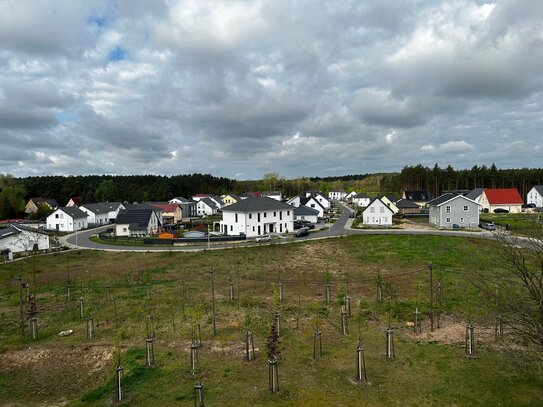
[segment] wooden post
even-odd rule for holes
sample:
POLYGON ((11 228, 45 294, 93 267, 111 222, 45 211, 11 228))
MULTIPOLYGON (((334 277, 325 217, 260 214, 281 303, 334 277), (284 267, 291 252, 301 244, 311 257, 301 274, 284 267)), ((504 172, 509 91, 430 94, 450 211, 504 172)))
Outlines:
POLYGON ((273 359, 268 359, 269 369, 269 386, 271 393, 275 393, 279 391, 278 376, 277 365, 277 361, 274 357, 273 359))
POLYGON ((349 296, 345 296, 345 305, 347 313, 347 317, 350 318, 351 318, 351 297, 349 296))
POLYGON ((69 286, 67 287, 66 300, 66 301, 70 301, 71 299, 71 290, 69 286))
POLYGON ((23 307, 22 283, 22 282, 21 278, 20 273, 17 279, 19 284, 19 301, 20 321, 20 327, 21 339, 24 340, 25 332, 24 314, 23 307))
POLYGON ((201 347, 202 346, 201 333, 201 328, 199 323, 193 323, 192 326, 191 343, 197 346, 197 347, 201 347))
POLYGON ((189 286, 188 282, 185 282, 184 285, 183 291, 184 299, 186 303, 189 303, 189 286))
POLYGON ((79 301, 80 315, 81 320, 84 316, 84 301, 83 297, 80 297, 79 301))
POLYGON ((146 318, 146 333, 148 338, 153 337, 154 337, 154 329, 152 319, 152 315, 148 314, 146 318))
POLYGON ((393 339, 394 330, 390 328, 389 327, 386 331, 386 357, 390 359, 394 359, 395 358, 394 337, 393 339))
POLYGON ((230 301, 234 302, 234 286, 232 282, 230 282, 229 285, 229 297, 230 301))
POLYGON ((379 280, 377 283, 377 302, 381 303, 383 300, 383 295, 382 284, 379 280))
POLYGON ((193 386, 194 394, 194 407, 205 407, 204 402, 203 384, 200 381, 193 386))
POLYGON ((193 376, 197 373, 198 367, 198 346, 195 344, 191 344, 190 347, 190 355, 191 373, 193 376))
POLYGON ((104 287, 105 295, 105 301, 108 302, 109 300, 109 285, 107 285, 104 287))
POLYGON ((495 333, 495 337, 496 341, 503 339, 503 320, 501 316, 501 314, 498 314, 496 318, 495 333))
POLYGON ((280 329, 281 315, 279 311, 277 309, 274 313, 275 320, 276 324, 277 331, 277 335, 280 336, 280 329))
POLYGON ((146 339, 146 365, 147 367, 151 367, 155 365, 154 346, 154 339, 153 337, 149 337, 147 338, 146 339))
POLYGON ((432 333, 434 330, 434 324, 433 297, 433 289, 434 291, 433 284, 433 266, 431 262, 428 266, 429 272, 430 293, 430 308, 429 312, 430 320, 430 329, 432 333))
POLYGON ((30 328, 32 339, 35 340, 37 339, 38 333, 37 319, 36 317, 32 317, 30 320, 30 328))
POLYGON ((344 336, 348 335, 348 324, 347 313, 343 305, 341 308, 341 327, 342 333, 344 336))
POLYGON ((476 356, 475 351, 475 345, 474 328, 472 324, 468 324, 466 328, 465 345, 465 356, 469 358, 473 358, 476 356))
POLYGON ((357 373, 356 380, 358 381, 362 381, 362 380, 366 381, 368 380, 367 376, 365 359, 364 350, 362 345, 359 341, 358 344, 356 351, 357 351, 357 373))
POLYGON ((94 330, 94 326, 93 319, 92 317, 88 317, 87 320, 87 339, 91 339, 93 338, 94 330))
POLYGON ((443 312, 443 290, 442 283, 438 281, 437 288, 437 300, 438 304, 437 323, 437 329, 441 328, 441 316, 443 312))
POLYGON ((279 302, 282 302, 283 300, 283 292, 282 287, 283 285, 281 281, 279 281, 278 284, 278 290, 279 298, 279 302))
POLYGON ((330 304, 331 299, 330 298, 330 284, 328 283, 326 284, 325 285, 325 294, 326 304, 330 304))
POLYGON ((421 333, 420 313, 417 307, 414 314, 415 315, 414 320, 414 333, 417 335, 421 333))
POLYGON ((25 289, 25 296, 26 302, 29 302, 30 300, 30 284, 26 283, 23 283, 23 285, 25 289))
POLYGON ((124 373, 124 369, 122 366, 118 365, 116 367, 116 402, 118 403, 122 402, 123 398, 123 393, 124 373))
POLYGON ((212 268, 210 271, 211 276, 211 280, 212 300, 212 322, 213 336, 217 335, 216 334, 216 315, 215 300, 214 279, 214 272, 212 268))
POLYGON ((247 331, 245 341, 246 359, 247 361, 251 361, 255 359, 254 345, 254 341, 253 334, 251 331, 247 331))
POLYGON ((315 327, 314 338, 314 342, 313 359, 318 360, 316 359, 322 358, 323 353, 322 352, 322 336, 321 332, 318 328, 318 326, 315 327))

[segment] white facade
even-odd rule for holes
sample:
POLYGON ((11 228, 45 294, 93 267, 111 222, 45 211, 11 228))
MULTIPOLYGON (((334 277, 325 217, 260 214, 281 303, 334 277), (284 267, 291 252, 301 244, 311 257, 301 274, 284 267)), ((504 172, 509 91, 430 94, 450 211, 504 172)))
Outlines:
POLYGON ((528 193, 526 203, 529 204, 535 204, 535 206, 539 208, 543 206, 543 196, 542 192, 543 190, 543 186, 534 186, 528 193))
POLYGON ((101 212, 95 212, 84 205, 83 205, 78 208, 87 214, 87 223, 90 225, 99 225, 97 226, 105 225, 109 223, 109 213, 107 212, 99 213, 101 212))
POLYGON ((312 197, 305 203, 305 207, 306 206, 313 209, 318 211, 318 216, 322 218, 323 216, 324 218, 324 213, 325 209, 315 197, 312 197))
POLYGON ((346 196, 347 195, 345 191, 335 190, 331 191, 329 191, 328 196, 329 199, 334 200, 344 200, 346 196))
POLYGON ((229 211, 227 206, 223 211, 223 220, 220 222, 221 232, 227 235, 236 236, 244 234, 248 237, 254 237, 268 233, 283 233, 292 232, 294 228, 293 223, 294 218, 293 209, 287 210, 283 209, 248 212, 246 213, 229 211))
POLYGON ((159 225, 160 225, 158 216, 155 211, 150 211, 149 222, 145 225, 141 225, 129 223, 119 223, 115 224, 115 232, 116 236, 129 236, 133 237, 142 236, 146 236, 155 234, 159 232, 159 225))
POLYGON ((110 211, 108 213, 109 220, 110 222, 114 222, 120 210, 125 210, 126 208, 122 203, 118 203, 120 204, 115 208, 116 207, 112 207, 110 211))
POLYGON ((393 213, 391 209, 384 203, 379 199, 375 199, 370 204, 362 213, 363 219, 363 224, 367 225, 390 226, 392 225, 392 217, 393 213))
POLYGON ((370 198, 366 196, 360 196, 356 195, 351 198, 354 205, 358 207, 365 207, 369 205, 370 204, 371 198, 370 198))
POLYGON ((298 195, 288 200, 287 203, 288 204, 295 207, 299 207, 301 203, 301 197, 298 195))
POLYGON ((62 209, 64 208, 59 208, 47 217, 47 229, 51 230, 55 230, 63 232, 75 232, 73 231, 84 229, 88 227, 87 217, 85 213, 81 212, 81 217, 73 217, 69 214, 62 209))
POLYGON ((35 247, 39 250, 48 250, 50 247, 50 238, 47 234, 31 230, 24 229, 15 225, 13 225, 0 235, 0 252, 8 248, 13 253, 27 252, 32 251, 35 247))
POLYGON ((319 202, 324 209, 330 209, 331 207, 331 203, 329 199, 320 194, 317 194, 312 198, 319 202))
POLYGON ((264 196, 278 201, 282 201, 282 193, 279 191, 264 191, 263 193, 262 191, 262 196, 264 196))
POLYGON ((479 203, 482 207, 482 210, 486 210, 492 214, 496 209, 502 209, 506 210, 510 213, 522 213, 522 204, 518 203, 507 203, 495 204, 491 203, 487 197, 486 192, 482 192, 479 203))
POLYGON ((213 215, 217 213, 217 208, 211 206, 202 199, 201 199, 197 201, 196 205, 197 215, 200 216, 209 216, 213 215))

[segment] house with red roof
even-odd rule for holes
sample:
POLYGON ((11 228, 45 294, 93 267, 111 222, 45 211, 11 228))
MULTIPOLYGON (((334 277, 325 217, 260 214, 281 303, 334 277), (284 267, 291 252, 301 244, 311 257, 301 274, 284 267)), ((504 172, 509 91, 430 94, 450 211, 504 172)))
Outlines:
POLYGON ((520 213, 524 202, 517 189, 513 188, 509 189, 485 189, 481 195, 479 202, 482 205, 483 211, 494 212, 498 209, 502 210, 506 210, 510 213, 520 213))
POLYGON ((182 209, 180 205, 176 203, 158 202, 152 202, 148 204, 162 210, 162 214, 163 224, 176 224, 180 222, 183 218, 183 213, 182 209))

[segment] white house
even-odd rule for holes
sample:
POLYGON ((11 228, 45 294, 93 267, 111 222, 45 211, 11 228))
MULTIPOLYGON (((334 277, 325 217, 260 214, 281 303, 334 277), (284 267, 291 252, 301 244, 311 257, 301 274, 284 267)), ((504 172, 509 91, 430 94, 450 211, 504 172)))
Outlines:
POLYGON ((287 203, 288 204, 295 207, 299 207, 301 204, 301 200, 304 198, 299 195, 296 195, 288 200, 287 203))
POLYGON ((357 195, 358 194, 354 191, 349 192, 345 197, 345 200, 349 202, 351 201, 353 197, 357 195))
POLYGON ((254 237, 262 234, 271 233, 286 233, 293 230, 293 219, 294 221, 293 207, 285 203, 277 201, 271 198, 265 197, 257 198, 249 197, 222 208, 223 218, 220 224, 220 228, 221 232, 227 235, 236 235, 244 234, 248 237, 254 237))
POLYGON ((120 211, 115 222, 115 230, 116 236, 144 236, 157 234, 161 225, 157 211, 149 207, 135 207, 120 211))
POLYGON ((88 227, 87 214, 76 207, 60 207, 47 217, 46 224, 47 222, 47 229, 65 232, 72 232, 83 229, 88 227))
POLYGON ((91 226, 98 226, 105 225, 110 223, 109 218, 109 214, 110 208, 107 203, 96 203, 92 204, 88 204, 82 205, 78 208, 87 214, 87 223, 91 226))
POLYGON ((325 209, 325 208, 316 197, 302 198, 301 202, 301 206, 305 206, 313 209, 318 211, 318 216, 320 217, 324 217, 325 209))
POLYGON ((447 193, 428 202, 427 205, 429 212, 429 223, 439 227, 452 228, 454 224, 460 227, 476 227, 479 223, 480 204, 469 198, 459 194, 447 193))
POLYGON ((353 204, 358 207, 366 207, 370 204, 371 198, 363 193, 359 193, 354 195, 351 199, 352 203, 353 204))
POLYGON ((482 206, 483 210, 490 212, 495 212, 496 209, 505 210, 511 213, 520 213, 524 202, 517 189, 513 188, 511 189, 484 189, 479 202, 482 206))
POLYGON ((347 195, 347 193, 343 190, 330 190, 328 194, 328 198, 331 200, 344 200, 347 195))
POLYGON ((484 189, 485 188, 476 188, 472 190, 465 195, 468 198, 476 202, 477 203, 482 203, 480 202, 484 189))
POLYGON ((215 202, 215 201, 208 197, 204 197, 199 199, 196 204, 197 215, 200 216, 210 216, 216 214, 217 214, 219 208, 218 207, 215 202))
POLYGON ((308 221, 312 223, 318 223, 319 211, 306 206, 301 206, 297 208, 294 208, 293 213, 294 211, 294 221, 308 221))
POLYGON ((543 185, 538 185, 540 186, 535 186, 528 192, 527 197, 526 203, 529 204, 535 204, 535 206, 539 208, 543 206, 543 185))
POLYGON ((282 195, 281 191, 263 191, 262 193, 262 197, 266 197, 277 200, 278 201, 282 201, 282 195))
POLYGON ((331 208, 331 202, 328 198, 323 195, 319 193, 311 197, 315 200, 320 203, 321 206, 326 209, 326 210, 331 208))
POLYGON ((373 225, 388 226, 392 225, 392 219, 393 213, 392 209, 382 201, 377 198, 370 203, 362 213, 363 220, 363 224, 368 225, 373 225))
POLYGON ((50 247, 50 236, 45 232, 35 229, 29 229, 19 225, 10 225, 9 227, 0 229, 0 253, 8 249, 10 253, 28 252, 34 250, 48 250, 50 247))

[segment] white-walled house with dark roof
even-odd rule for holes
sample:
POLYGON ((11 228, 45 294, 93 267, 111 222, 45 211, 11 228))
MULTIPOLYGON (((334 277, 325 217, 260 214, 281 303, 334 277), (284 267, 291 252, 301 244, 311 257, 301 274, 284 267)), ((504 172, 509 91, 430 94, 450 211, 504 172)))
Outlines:
POLYGON ((65 232, 75 232, 73 231, 84 229, 88 227, 87 214, 78 208, 76 207, 62 207, 57 209, 47 217, 46 223, 47 225, 47 229, 65 232))
POLYGON ((391 226, 393 213, 392 209, 380 199, 377 198, 370 202, 370 203, 362 213, 363 221, 363 225, 376 226, 391 226))
POLYGON ((287 204, 268 197, 255 198, 250 197, 227 206, 222 209, 223 218, 220 224, 220 231, 226 235, 237 236, 244 234, 248 237, 255 237, 259 235, 270 233, 285 233, 293 231, 294 208, 287 204))
POLYGON ((9 253, 13 253, 28 252, 34 250, 48 250, 50 247, 50 235, 37 229, 26 228, 17 224, 15 224, 8 227, 0 229, 0 253, 9 248, 9 253))
POLYGON ((541 185, 537 185, 539 186, 535 186, 528 192, 526 202, 528 204, 533 204, 538 208, 539 208, 543 207, 543 186, 541 185))
POLYGON ((428 202, 427 205, 429 212, 429 223, 439 227, 452 228, 454 224, 460 227, 477 227, 479 223, 479 214, 481 205, 466 196, 450 193, 446 193, 428 202))

